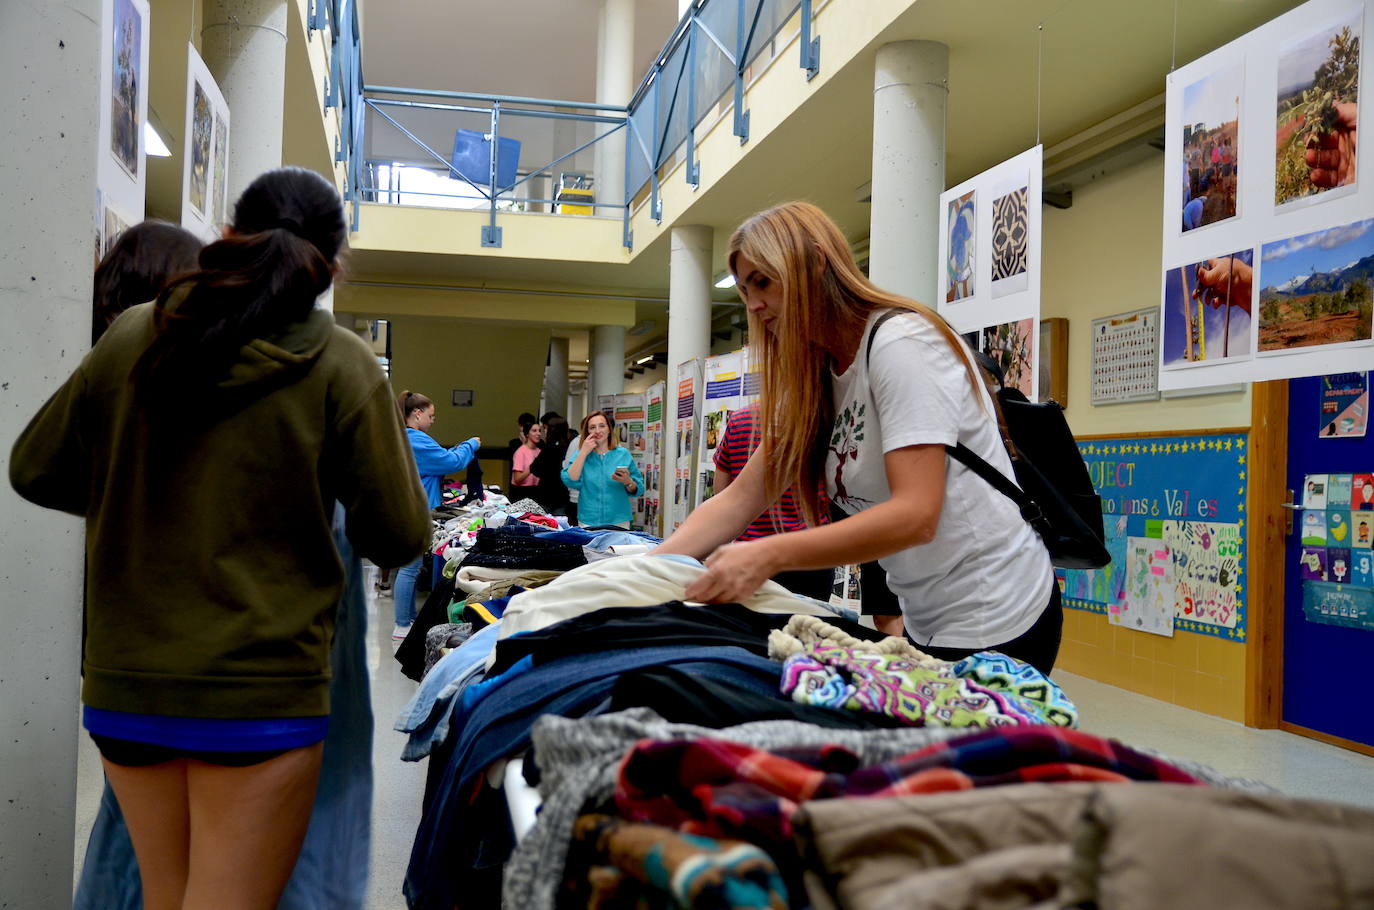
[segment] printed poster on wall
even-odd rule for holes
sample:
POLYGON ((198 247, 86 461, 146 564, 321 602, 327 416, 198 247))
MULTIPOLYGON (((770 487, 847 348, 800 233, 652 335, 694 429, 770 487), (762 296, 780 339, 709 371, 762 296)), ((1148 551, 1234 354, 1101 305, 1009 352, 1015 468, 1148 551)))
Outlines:
MULTIPOLYGON (((613 396, 612 412, 616 425, 617 443, 628 450, 643 475, 646 468, 646 416, 645 397, 644 393, 623 393, 613 396)), ((633 510, 632 527, 643 529, 646 489, 642 489, 632 498, 633 510)))
POLYGON ((1367 431, 1369 402, 1369 375, 1366 371, 1325 375, 1321 379, 1319 396, 1320 420, 1320 437, 1347 438, 1364 437, 1367 431))
POLYGON ((674 459, 673 516, 670 531, 680 526, 697 503, 695 478, 700 445, 697 423, 701 408, 703 363, 698 359, 694 358, 679 365, 677 370, 678 382, 676 425, 676 451, 674 459))
POLYGON ((1363 42, 1374 0, 1312 0, 1167 76, 1160 373, 1160 389, 1172 390, 1359 370, 1374 359, 1371 293, 1374 285, 1374 182, 1364 176, 1370 153, 1355 143, 1361 91, 1374 72, 1363 42))
POLYGON ((182 202, 181 226, 210 242, 219 238, 226 216, 228 134, 230 119, 228 106, 208 68, 192 45, 188 45, 187 92, 185 123, 186 144, 183 161, 182 202))
POLYGON ((1172 615, 1172 628, 1244 642, 1246 636, 1245 513, 1249 455, 1245 434, 1207 435, 1127 437, 1079 441, 1078 447, 1103 503, 1105 540, 1113 561, 1101 570, 1059 570, 1065 607, 1105 614, 1113 623, 1159 634, 1170 634, 1162 612, 1172 615))
POLYGON ((103 0, 101 15, 99 137, 97 172, 97 244, 102 258, 126 227, 143 221, 147 169, 144 136, 148 102, 147 82, 150 26, 150 9, 146 0, 103 0))
POLYGON ((937 310, 974 348, 984 351, 1002 366, 1008 386, 1017 387, 1032 400, 1037 400, 1039 356, 1042 146, 1037 146, 941 194, 940 269, 937 310))
POLYGON ((714 494, 714 461, 716 448, 723 439, 730 414, 743 405, 744 352, 736 351, 706 358, 704 369, 704 387, 701 428, 702 452, 698 470, 698 503, 703 502, 714 494))
POLYGON ((657 536, 663 536, 661 517, 664 425, 663 418, 663 402, 665 383, 661 381, 651 386, 646 394, 647 398, 644 460, 642 469, 645 477, 645 494, 643 498, 643 529, 657 536))

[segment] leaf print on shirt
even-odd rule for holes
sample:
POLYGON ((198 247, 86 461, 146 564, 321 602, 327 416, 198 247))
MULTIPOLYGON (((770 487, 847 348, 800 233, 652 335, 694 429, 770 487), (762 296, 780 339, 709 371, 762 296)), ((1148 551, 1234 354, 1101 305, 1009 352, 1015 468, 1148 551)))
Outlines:
POLYGON ((844 482, 844 471, 846 463, 857 457, 859 450, 859 443, 864 440, 864 418, 866 405, 855 402, 847 406, 836 418, 830 442, 829 449, 836 457, 834 502, 844 508, 848 504, 858 508, 860 504, 872 504, 868 499, 849 495, 844 482))

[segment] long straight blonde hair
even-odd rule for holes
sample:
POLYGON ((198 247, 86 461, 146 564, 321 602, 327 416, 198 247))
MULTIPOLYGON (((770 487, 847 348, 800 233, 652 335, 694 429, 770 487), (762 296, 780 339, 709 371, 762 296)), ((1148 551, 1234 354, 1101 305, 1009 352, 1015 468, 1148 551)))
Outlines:
POLYGON ((764 365, 758 423, 765 468, 765 491, 771 502, 793 485, 808 524, 820 523, 824 466, 834 419, 830 371, 824 340, 859 335, 874 310, 891 309, 911 311, 930 322, 963 361, 973 394, 981 395, 983 386, 964 342, 935 310, 919 302, 880 289, 861 272, 840 229, 820 208, 805 202, 789 202, 753 215, 733 232, 728 244, 728 264, 738 282, 737 258, 743 254, 765 275, 781 286, 781 310, 770 331, 749 313, 750 358, 764 365))

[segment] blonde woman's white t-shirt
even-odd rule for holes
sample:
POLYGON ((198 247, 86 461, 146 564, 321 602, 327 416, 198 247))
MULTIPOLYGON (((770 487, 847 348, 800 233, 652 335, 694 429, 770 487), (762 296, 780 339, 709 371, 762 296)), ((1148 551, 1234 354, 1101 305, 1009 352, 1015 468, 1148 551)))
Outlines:
MULTIPOLYGON (((995 421, 989 394, 980 386, 975 394, 962 360, 936 328, 918 314, 899 314, 880 325, 868 358, 864 350, 877 313, 868 322, 856 359, 842 375, 832 375, 835 418, 825 467, 827 490, 834 503, 851 515, 891 498, 883 457, 886 452, 913 445, 965 445, 1014 482, 1014 473, 995 421)), ((1054 573, 1045 546, 1011 500, 961 464, 947 456, 944 501, 934 540, 881 559, 889 586, 901 602, 905 628, 918 644, 954 648, 979 648, 1005 643, 1028 631, 1049 600, 1054 573)))

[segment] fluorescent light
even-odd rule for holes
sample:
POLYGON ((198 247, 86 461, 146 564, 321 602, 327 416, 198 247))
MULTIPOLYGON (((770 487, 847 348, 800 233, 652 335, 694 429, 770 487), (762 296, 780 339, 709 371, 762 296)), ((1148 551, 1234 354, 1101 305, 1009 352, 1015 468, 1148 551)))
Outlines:
POLYGON ((153 126, 150 121, 145 121, 144 128, 144 137, 146 149, 146 154, 150 157, 171 157, 171 152, 169 148, 153 126))
POLYGON ((636 365, 641 365, 649 362, 654 359, 652 355, 648 355, 636 361, 636 365))
POLYGON ((736 281, 735 276, 731 273, 727 272, 724 276, 715 282, 714 286, 719 289, 726 289, 736 286, 736 281))

